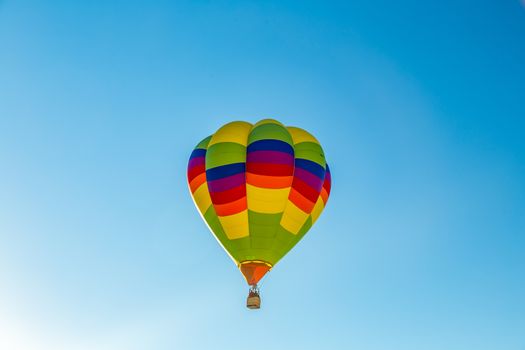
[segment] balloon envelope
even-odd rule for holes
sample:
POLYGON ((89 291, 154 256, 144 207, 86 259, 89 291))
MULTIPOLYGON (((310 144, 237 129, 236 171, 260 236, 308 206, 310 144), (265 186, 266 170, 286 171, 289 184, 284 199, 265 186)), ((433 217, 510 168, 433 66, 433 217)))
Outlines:
POLYGON ((306 234, 323 210, 330 194, 331 182, 330 172, 321 146, 317 139, 305 130, 294 127, 287 127, 275 120, 267 119, 254 124, 238 121, 224 125, 212 135, 207 137, 196 146, 190 157, 187 174, 190 191, 197 208, 213 234, 240 269, 249 284, 254 285, 306 234))

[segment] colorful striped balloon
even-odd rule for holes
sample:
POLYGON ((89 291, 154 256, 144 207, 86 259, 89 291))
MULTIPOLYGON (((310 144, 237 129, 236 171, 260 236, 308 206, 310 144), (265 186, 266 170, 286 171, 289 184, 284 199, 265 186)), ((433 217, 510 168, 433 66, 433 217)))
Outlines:
POLYGON ((255 285, 308 231, 324 209, 330 193, 331 181, 330 172, 325 160, 323 149, 315 137, 306 131, 295 127, 287 127, 275 120, 266 119, 254 124, 238 121, 224 125, 214 134, 201 141, 192 152, 187 171, 189 187, 196 206, 212 232, 240 269, 249 285, 255 285))

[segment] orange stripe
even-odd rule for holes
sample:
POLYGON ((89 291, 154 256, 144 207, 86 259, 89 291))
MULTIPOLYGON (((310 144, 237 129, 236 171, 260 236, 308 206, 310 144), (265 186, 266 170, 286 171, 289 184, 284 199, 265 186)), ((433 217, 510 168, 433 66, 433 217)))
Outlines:
POLYGON ((206 183, 206 174, 204 171, 203 173, 195 177, 190 183, 190 188, 192 193, 194 193, 205 181, 206 183))
POLYGON ((227 216, 239 213, 247 209, 247 205, 246 196, 235 201, 228 203, 224 204, 214 205, 215 210, 217 215, 220 216, 227 216))
POLYGON ((289 199, 292 203, 293 203, 304 212, 308 214, 310 214, 312 211, 315 204, 303 196, 296 190, 293 187, 290 192, 289 199))
POLYGON ((246 175, 246 180, 248 184, 261 188, 268 188, 275 189, 291 187, 293 180, 293 176, 268 176, 255 174, 247 172, 246 175))
POLYGON ((322 188, 320 195, 322 199, 324 204, 326 205, 326 204, 328 200, 329 195, 325 188, 322 188))

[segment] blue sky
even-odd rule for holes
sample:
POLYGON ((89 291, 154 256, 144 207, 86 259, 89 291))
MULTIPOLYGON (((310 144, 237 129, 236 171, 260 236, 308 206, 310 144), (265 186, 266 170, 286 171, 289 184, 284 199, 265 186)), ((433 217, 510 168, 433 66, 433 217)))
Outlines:
POLYGON ((525 303, 525 7, 518 1, 363 2, 292 1, 4 1, 0 3, 0 348, 21 350, 258 349, 525 349, 525 303), (206 229, 191 201, 185 180, 186 160, 196 143, 230 120, 254 121, 269 117, 310 130, 322 143, 333 174, 333 192, 325 212, 303 241, 269 274, 262 284, 263 308, 255 313, 244 307, 247 289, 239 272, 206 229))

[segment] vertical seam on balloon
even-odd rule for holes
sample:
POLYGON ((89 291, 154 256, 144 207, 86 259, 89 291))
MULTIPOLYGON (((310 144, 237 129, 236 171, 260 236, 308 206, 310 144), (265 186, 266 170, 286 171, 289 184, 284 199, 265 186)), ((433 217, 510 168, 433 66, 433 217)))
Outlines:
MULTIPOLYGON (((288 243, 286 246, 285 252, 287 252, 291 250, 304 236, 304 234, 299 237, 297 241, 288 243)), ((313 221, 311 216, 311 212, 309 212, 307 217, 303 224, 299 229, 299 230, 295 236, 298 236, 300 231, 308 221, 308 220, 313 221)), ((296 144, 294 139, 292 138, 294 145, 294 174, 293 179, 295 179, 295 158, 296 160, 295 153, 295 148, 296 144)), ((327 163, 325 159, 325 164, 323 177, 322 181, 324 182, 324 179, 326 175, 326 169, 327 163)), ((288 197, 288 201, 284 211, 283 212, 283 216, 287 208, 290 204, 289 193, 288 197)), ((320 143, 318 143, 322 151, 324 156, 324 150, 322 147, 320 143)), ((291 186, 290 190, 290 192, 292 188, 291 186)), ((313 222, 311 225, 313 226, 313 222)), ((293 181, 292 184, 293 186, 293 181)), ((282 216, 281 219, 282 221, 282 216)))
MULTIPOLYGON (((280 223, 283 215, 288 204, 288 199, 292 188, 291 183, 288 189, 288 193, 286 197, 283 210, 280 214, 279 218, 276 224, 272 226, 273 231, 273 235, 271 236, 272 240, 272 244, 270 250, 272 253, 275 249, 276 241, 278 230, 281 225, 280 223)), ((290 132, 289 131, 287 126, 281 125, 283 129, 287 132, 290 137, 292 141, 292 145, 291 145, 294 153, 293 155, 294 161, 293 159, 293 163, 292 182, 295 172, 295 146, 293 142, 293 138, 290 132)), ((252 130, 253 132, 253 127, 252 130)))
POLYGON ((296 152, 295 145, 296 147, 295 141, 292 136, 288 129, 289 126, 285 126, 286 129, 290 134, 292 140, 294 152, 293 170, 292 177, 292 183, 290 186, 284 209, 282 213, 279 221, 279 225, 281 225, 281 222, 285 212, 289 205, 290 201, 289 197, 292 189, 293 181, 295 177, 295 172, 296 168, 295 164, 296 156, 296 152))
MULTIPOLYGON (((284 128, 288 133, 290 136, 291 141, 292 139, 292 146, 294 154, 293 155, 293 164, 292 181, 290 184, 286 198, 285 205, 282 212, 281 213, 279 220, 277 224, 278 225, 281 226, 281 221, 288 205, 289 203, 289 199, 290 193, 292 189, 293 180, 295 175, 296 166, 295 165, 295 159, 296 155, 295 144, 293 137, 289 131, 287 126, 284 126, 284 128)), ((278 229, 277 225, 275 229, 273 239, 272 250, 275 245, 278 229)))
MULTIPOLYGON (((281 222, 288 206, 290 201, 289 200, 290 193, 292 189, 293 181, 295 174, 296 167, 295 164, 296 155, 295 142, 292 135, 288 129, 289 126, 284 126, 284 128, 288 133, 289 134, 292 141, 292 146, 294 154, 293 155, 293 163, 292 182, 288 190, 288 196, 287 194, 285 205, 279 219, 277 223, 280 227, 282 227, 281 222)), ((272 247, 272 251, 275 248, 278 229, 279 227, 276 226, 273 238, 272 247)), ((279 258, 280 259, 285 256, 284 255, 279 258)))
POLYGON ((245 191, 246 209, 246 213, 248 220, 247 231, 248 229, 248 237, 250 245, 250 248, 252 248, 252 239, 250 225, 249 211, 248 198, 247 177, 247 153, 248 143, 249 137, 255 125, 256 124, 252 124, 250 131, 246 136, 245 148, 244 167, 244 179, 245 191))
MULTIPOLYGON (((326 206, 328 202, 329 196, 330 198, 330 194, 328 191, 326 202, 324 202, 324 201, 321 194, 324 189, 324 183, 326 180, 326 174, 329 172, 328 167, 328 162, 326 162, 325 165, 325 172, 322 186, 321 190, 317 199, 317 201, 321 200, 323 203, 323 207, 320 212, 317 219, 315 221, 314 218, 312 216, 313 210, 311 214, 310 212, 310 217, 312 221, 312 226, 320 217, 326 206)), ((330 175, 330 186, 332 182, 331 179, 331 173, 330 175)))

